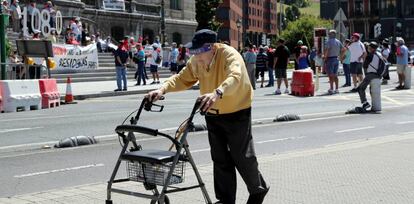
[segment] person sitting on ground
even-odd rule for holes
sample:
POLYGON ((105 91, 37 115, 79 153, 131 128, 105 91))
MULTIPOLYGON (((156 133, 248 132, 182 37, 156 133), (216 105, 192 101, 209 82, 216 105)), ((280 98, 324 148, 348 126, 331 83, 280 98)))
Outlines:
POLYGON ((371 107, 371 106, 367 100, 365 91, 368 86, 372 80, 378 78, 378 79, 382 78, 378 74, 377 70, 379 69, 380 59, 381 61, 382 57, 381 53, 377 52, 378 44, 375 42, 371 42, 368 46, 368 50, 369 52, 365 60, 363 65, 365 76, 363 80, 357 88, 362 106, 362 108, 366 110, 371 107))

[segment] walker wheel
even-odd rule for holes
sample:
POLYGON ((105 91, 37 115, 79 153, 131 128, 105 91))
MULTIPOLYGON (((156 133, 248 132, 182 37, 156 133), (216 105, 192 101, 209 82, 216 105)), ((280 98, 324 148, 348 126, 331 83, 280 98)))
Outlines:
MULTIPOLYGON (((170 201, 167 195, 165 195, 164 198, 164 204, 170 204, 170 201)), ((151 204, 156 204, 156 201, 153 201, 152 199, 151 204)), ((158 204, 160 203, 159 201, 158 204)))

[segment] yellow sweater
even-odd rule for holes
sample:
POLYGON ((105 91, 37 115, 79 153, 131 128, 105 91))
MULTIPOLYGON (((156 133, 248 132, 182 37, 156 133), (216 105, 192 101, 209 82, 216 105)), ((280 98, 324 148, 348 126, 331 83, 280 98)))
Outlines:
POLYGON ((223 93, 222 99, 218 99, 212 108, 219 110, 219 114, 225 114, 232 113, 251 107, 251 104, 253 96, 253 90, 249 80, 249 78, 245 64, 241 55, 232 47, 222 44, 216 43, 213 47, 215 54, 213 60, 209 69, 202 66, 198 66, 196 60, 192 57, 180 73, 173 76, 163 83, 163 88, 165 89, 165 93, 183 90, 185 90, 191 87, 199 80, 200 92, 201 95, 214 92, 216 89, 220 89, 223 93))

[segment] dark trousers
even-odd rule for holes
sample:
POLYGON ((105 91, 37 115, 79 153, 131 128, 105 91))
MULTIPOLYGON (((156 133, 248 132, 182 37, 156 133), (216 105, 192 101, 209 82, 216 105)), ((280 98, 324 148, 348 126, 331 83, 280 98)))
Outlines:
POLYGON ((235 204, 237 186, 236 175, 236 169, 237 169, 244 181, 250 194, 259 194, 267 191, 267 186, 261 174, 258 169, 258 162, 255 153, 251 130, 251 107, 234 113, 220 115, 206 116, 206 121, 208 129, 209 140, 211 148, 211 155, 214 166, 214 186, 216 197, 218 200, 225 204, 235 204))
POLYGON ((135 78, 137 79, 137 84, 140 85, 141 83, 141 79, 144 85, 146 84, 145 70, 145 66, 144 61, 139 61, 138 63, 137 70, 135 74, 135 78))
POLYGON ((361 103, 363 103, 367 102, 366 93, 365 94, 366 89, 370 83, 372 79, 379 78, 379 76, 377 74, 373 73, 367 73, 365 76, 365 77, 358 87, 357 88, 360 98, 361 103))
POLYGON ((350 64, 343 64, 343 67, 345 79, 346 83, 345 81, 345 85, 351 86, 351 77, 350 68, 350 64))
POLYGON ((389 71, 389 66, 391 65, 387 64, 386 67, 386 71, 383 76, 383 79, 386 80, 390 80, 389 71))

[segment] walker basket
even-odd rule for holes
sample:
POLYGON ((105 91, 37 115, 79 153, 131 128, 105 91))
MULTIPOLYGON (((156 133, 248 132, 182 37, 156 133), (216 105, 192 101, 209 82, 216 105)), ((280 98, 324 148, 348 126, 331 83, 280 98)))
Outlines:
POLYGON ((185 174, 185 161, 178 161, 178 162, 174 169, 171 178, 167 183, 166 179, 171 168, 172 162, 157 164, 158 163, 140 162, 135 162, 127 161, 127 175, 130 181, 142 182, 143 183, 160 185, 161 186, 178 184, 184 182, 185 174))

